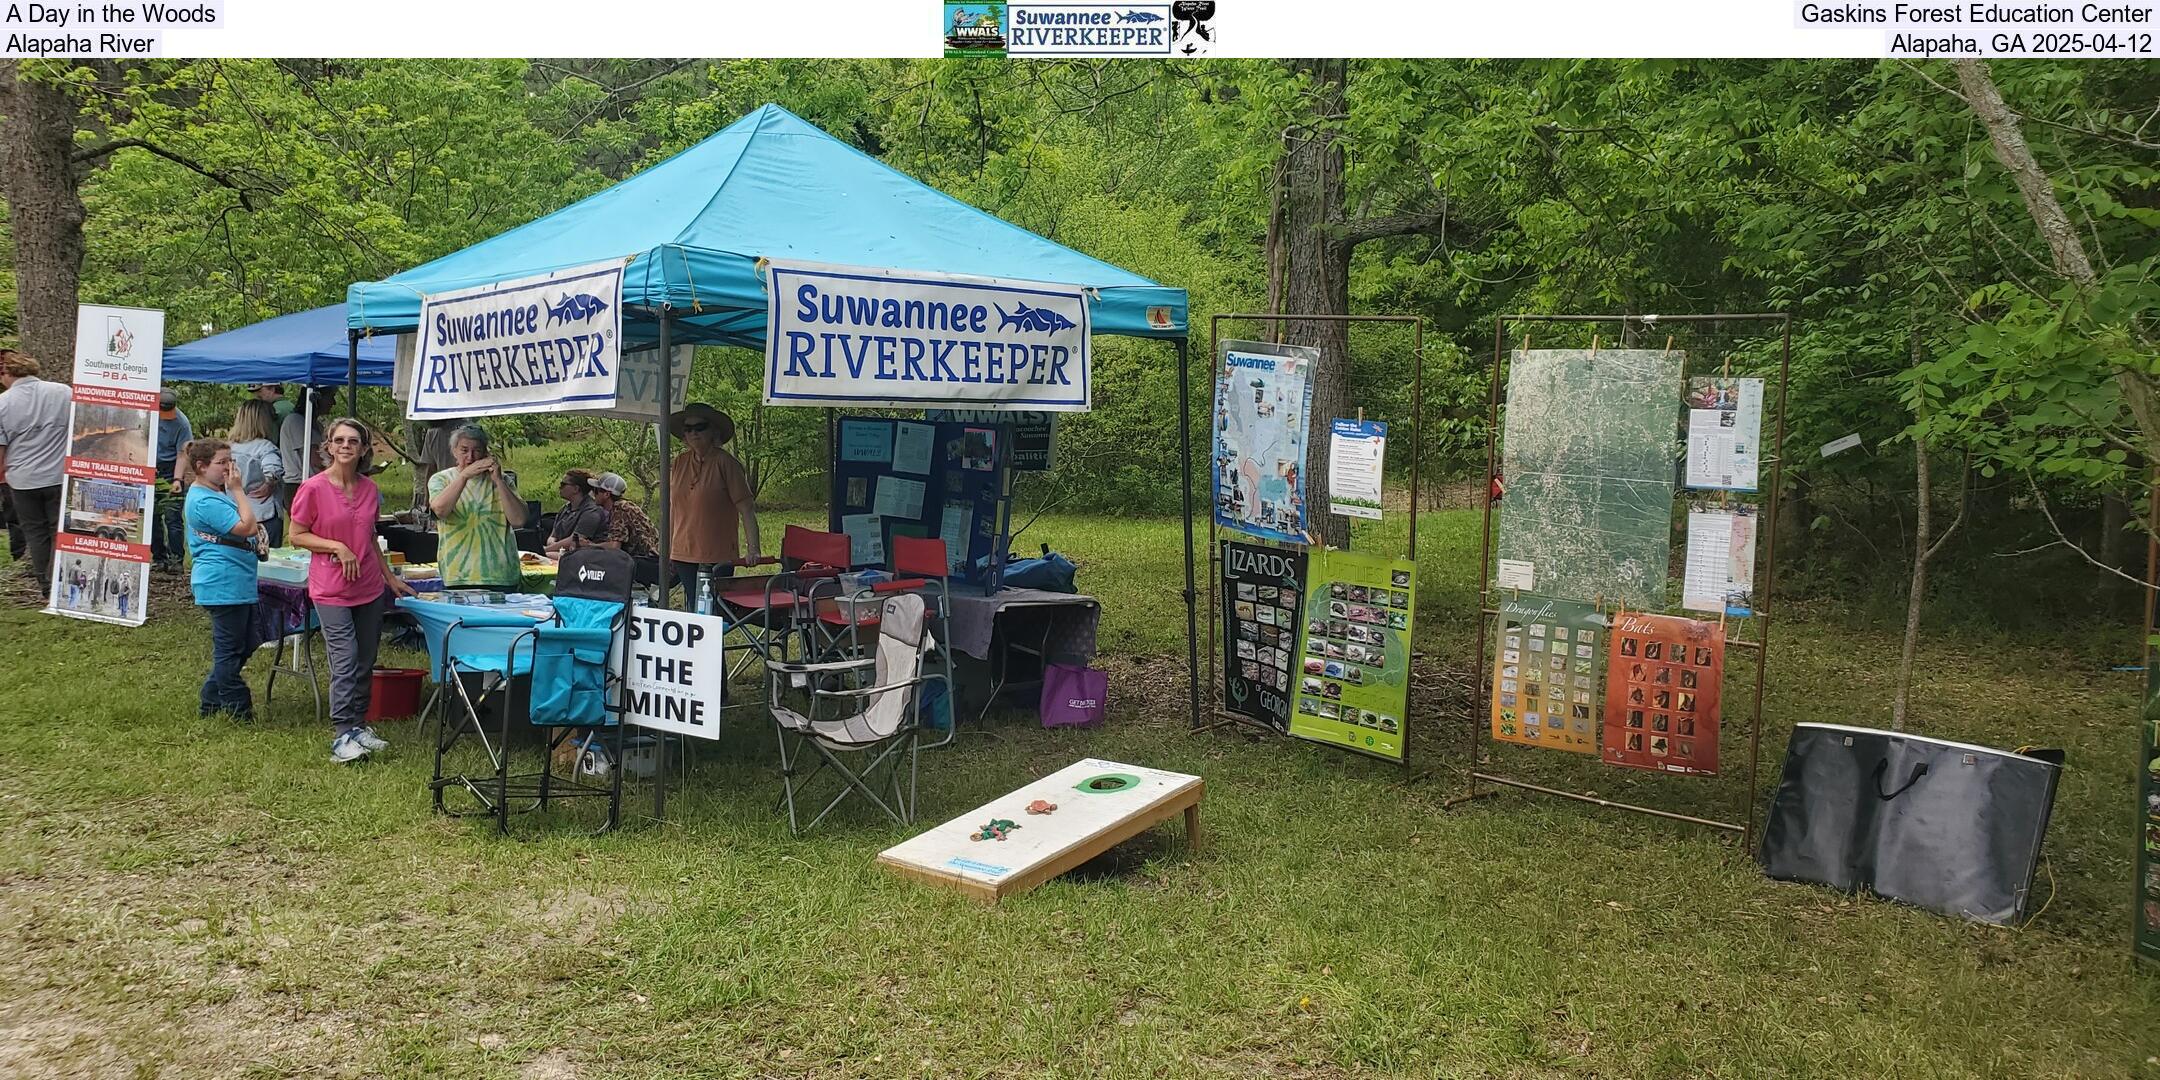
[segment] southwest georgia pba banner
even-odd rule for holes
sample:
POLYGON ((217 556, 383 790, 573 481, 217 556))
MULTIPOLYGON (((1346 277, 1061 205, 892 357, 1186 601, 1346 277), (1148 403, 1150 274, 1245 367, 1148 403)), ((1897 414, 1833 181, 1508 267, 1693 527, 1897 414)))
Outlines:
POLYGON ((952 407, 999 410, 1086 411, 1091 403, 1090 304, 1081 286, 877 268, 774 262, 767 267, 768 307, 765 398, 767 404, 900 407, 952 407))
POLYGON ((421 419, 604 409, 616 406, 621 350, 621 286, 624 261, 612 260, 525 278, 476 286, 424 298, 407 400, 407 419, 421 419))
POLYGON ((136 627, 145 622, 151 557, 149 532, 156 495, 156 458, 162 366, 164 312, 144 309, 88 305, 79 307, 69 439, 63 482, 60 530, 55 536, 48 613, 136 627))

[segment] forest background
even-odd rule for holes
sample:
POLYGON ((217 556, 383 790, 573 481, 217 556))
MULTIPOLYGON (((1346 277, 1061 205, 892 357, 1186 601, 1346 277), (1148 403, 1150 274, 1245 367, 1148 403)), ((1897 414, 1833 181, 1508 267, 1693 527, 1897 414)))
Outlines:
MULTIPOLYGON (((348 283, 385 277, 557 209, 690 145, 768 100, 958 198, 1077 249, 1189 291, 1196 342, 1220 311, 1423 314, 1424 504, 1470 506, 1479 495, 1494 317, 1514 313, 1786 312, 1794 316, 1780 550, 1785 594, 1829 596, 1918 618, 1920 600, 2006 630, 2059 627, 2134 610, 2159 411, 2152 404, 2160 289, 2160 65, 2036 62, 1978 64, 1825 61, 1221 61, 1196 64, 972 61, 201 60, 114 64, 0 64, 12 272, 0 277, 0 333, 48 360, 68 355, 77 300, 165 308, 170 343, 343 299, 348 283), (1826 458, 1816 448, 1850 433, 1863 448, 1826 458)), ((1024 504, 1114 516, 1176 512, 1175 368, 1160 344, 1098 340, 1095 410, 1063 420, 1056 469, 1022 487, 1024 504)), ((768 502, 821 502, 822 412, 760 408, 757 365, 738 350, 702 351, 692 392, 739 417, 742 453, 768 502)), ((1346 361, 1324 374, 1318 409, 1408 417, 1412 342, 1402 329, 1342 330, 1291 327, 1346 361)), ((495 423, 514 442, 560 446, 565 462, 616 469, 649 486, 654 463, 637 428, 570 417, 516 417, 495 423)), ((229 418, 238 388, 191 388, 186 406, 204 431, 229 418)), ((1389 463, 1398 485, 1412 455, 1399 438, 1389 463)), ((375 391, 362 411, 390 420, 394 404, 375 391)))

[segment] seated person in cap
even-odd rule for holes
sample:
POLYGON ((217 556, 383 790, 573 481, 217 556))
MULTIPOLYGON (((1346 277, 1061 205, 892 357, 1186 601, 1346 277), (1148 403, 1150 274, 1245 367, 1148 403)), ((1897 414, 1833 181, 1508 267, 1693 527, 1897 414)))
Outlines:
POLYGON ((761 554, 754 499, 742 466, 734 456, 722 448, 734 434, 732 418, 704 403, 693 403, 670 418, 671 429, 683 439, 684 450, 671 462, 669 577, 681 582, 687 597, 694 597, 699 569, 709 567, 718 578, 733 575, 736 564, 756 561, 761 554))
POLYGON ((604 538, 608 514, 591 497, 590 483, 593 475, 584 469, 570 469, 564 475, 558 487, 565 504, 557 514, 544 549, 549 556, 557 556, 578 546, 574 541, 594 542, 604 538))
POLYGON ((429 480, 430 510, 437 516, 439 539, 437 560, 445 587, 514 590, 521 584, 521 567, 513 529, 525 524, 528 508, 495 458, 489 455, 488 434, 477 425, 467 424, 453 433, 452 450, 459 465, 434 474, 429 480))
MULTIPOLYGON (((626 499, 627 483, 620 475, 610 472, 591 479, 590 486, 593 498, 607 513, 607 526, 604 538, 589 545, 622 550, 640 560, 656 557, 658 541, 657 533, 646 514, 638 504, 626 499)), ((575 541, 576 546, 588 546, 586 541, 575 541)))

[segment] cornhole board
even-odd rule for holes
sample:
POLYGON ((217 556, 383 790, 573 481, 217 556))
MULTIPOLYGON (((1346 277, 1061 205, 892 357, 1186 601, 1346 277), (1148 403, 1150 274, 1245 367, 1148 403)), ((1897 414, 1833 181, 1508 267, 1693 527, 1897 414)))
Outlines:
POLYGON ((907 877, 960 891, 988 903, 1023 893, 1182 813, 1190 845, 1199 847, 1199 806, 1205 791, 1201 777, 1087 758, 881 852, 878 862, 907 877), (1019 825, 1002 840, 970 840, 992 819, 1007 819, 1019 825), (1037 799, 1053 803, 1058 810, 1048 815, 1029 815, 1025 808, 1037 799))

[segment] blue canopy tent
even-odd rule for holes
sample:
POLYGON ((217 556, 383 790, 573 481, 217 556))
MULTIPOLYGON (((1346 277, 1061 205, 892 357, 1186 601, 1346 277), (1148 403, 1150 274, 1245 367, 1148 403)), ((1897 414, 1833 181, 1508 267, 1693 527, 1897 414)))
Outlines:
MULTIPOLYGON (((1054 282, 1088 289, 1093 332, 1169 340, 1177 353, 1186 519, 1186 590, 1192 720, 1198 724, 1199 706, 1186 290, 1169 287, 1061 245, 972 207, 876 160, 779 107, 768 103, 701 142, 613 186, 549 215, 382 281, 355 283, 347 291, 348 324, 354 349, 369 335, 414 331, 425 296, 613 259, 628 259, 622 285, 625 344, 658 343, 664 387, 672 380, 672 345, 689 342, 763 348, 767 305, 761 259, 782 259, 1054 282)), ((658 495, 663 566, 668 556, 668 470, 662 468, 658 495)), ((668 458, 668 425, 660 424, 660 456, 668 458)))
POLYGON ((273 318, 244 327, 219 333, 163 352, 163 376, 166 380, 228 384, 295 383, 307 386, 342 385, 355 380, 358 385, 386 386, 392 383, 394 363, 392 340, 385 338, 360 341, 356 378, 350 378, 346 305, 337 304, 273 318))

